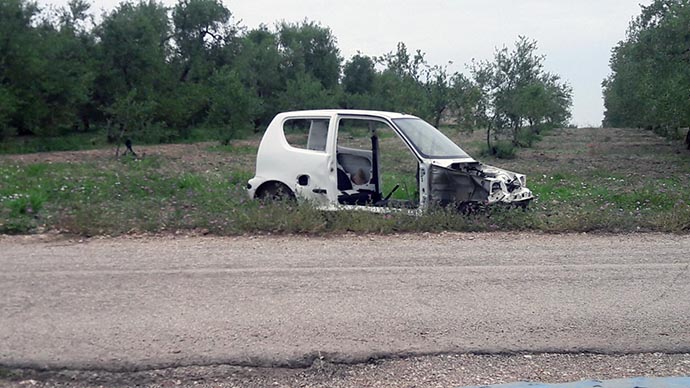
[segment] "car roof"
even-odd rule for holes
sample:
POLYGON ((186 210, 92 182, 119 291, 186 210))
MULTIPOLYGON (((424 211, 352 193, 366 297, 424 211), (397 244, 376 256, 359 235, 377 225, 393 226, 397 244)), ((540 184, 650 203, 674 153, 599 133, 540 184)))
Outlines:
POLYGON ((335 114, 342 115, 352 115, 375 116, 391 119, 408 118, 418 118, 415 116, 403 113, 383 111, 369 110, 339 109, 321 109, 317 110, 308 110, 296 111, 282 112, 282 115, 301 115, 306 116, 331 115, 335 114))

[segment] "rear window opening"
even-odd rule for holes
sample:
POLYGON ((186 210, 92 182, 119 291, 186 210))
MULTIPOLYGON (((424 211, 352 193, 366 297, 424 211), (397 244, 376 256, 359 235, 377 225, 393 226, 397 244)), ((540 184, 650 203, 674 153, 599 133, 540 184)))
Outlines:
POLYGON ((290 146, 294 148, 304 149, 314 151, 325 152, 326 148, 328 131, 330 119, 288 119, 283 124, 283 131, 285 138, 290 146))

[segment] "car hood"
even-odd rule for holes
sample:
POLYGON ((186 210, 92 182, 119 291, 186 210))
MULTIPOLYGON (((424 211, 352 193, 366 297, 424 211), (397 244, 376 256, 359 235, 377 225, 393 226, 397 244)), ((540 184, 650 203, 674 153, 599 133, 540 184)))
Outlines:
POLYGON ((468 157, 469 158, 446 159, 430 159, 426 161, 432 165, 446 168, 450 168, 456 164, 461 164, 478 163, 474 158, 468 157))

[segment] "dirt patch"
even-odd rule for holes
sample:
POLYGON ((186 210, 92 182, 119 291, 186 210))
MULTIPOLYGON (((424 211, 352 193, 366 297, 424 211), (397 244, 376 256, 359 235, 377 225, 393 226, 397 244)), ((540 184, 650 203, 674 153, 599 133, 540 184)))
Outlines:
MULTIPOLYGON (((226 147, 219 146, 217 142, 207 142, 188 144, 174 144, 134 146, 135 151, 140 159, 153 158, 161 158, 172 168, 176 170, 194 172, 203 172, 216 167, 229 167, 233 169, 254 170, 255 153, 241 152, 233 152, 233 147, 240 148, 257 148, 260 140, 257 138, 248 140, 236 140, 226 147)), ((109 163, 116 159, 116 147, 78 151, 68 151, 22 154, 0 155, 0 163, 19 163, 23 164, 46 163, 81 163, 85 162, 98 163, 109 163)))
MULTIPOLYGON (((690 174, 690 153, 683 149, 681 143, 669 141, 649 131, 634 129, 593 128, 556 129, 531 148, 521 149, 516 159, 505 160, 479 156, 485 135, 484 131, 461 132, 449 136, 474 157, 501 167, 533 175, 563 170, 579 171, 606 170, 612 173, 636 176, 654 177, 681 176, 690 174)), ((250 150, 258 148, 260 137, 233 141, 228 147, 222 147, 214 142, 187 144, 171 144, 134 147, 141 157, 161 157, 181 167, 196 171, 204 171, 220 165, 253 172, 256 154, 250 150)), ((73 163, 111 160, 115 158, 115 147, 94 150, 54 152, 11 155, 0 155, 0 162, 41 163, 73 163)), ((384 139, 385 143, 395 143, 395 139, 384 139)), ((369 139, 362 139, 363 145, 369 139)))
POLYGON ((516 159, 495 162, 509 169, 513 168, 533 175, 548 174, 558 171, 567 171, 585 176, 592 171, 599 170, 621 175, 640 178, 690 177, 690 153, 683 150, 680 143, 671 142, 649 131, 634 129, 589 128, 579 129, 559 129, 548 135, 533 148, 520 150, 516 159))
MULTIPOLYGON (((4 155, 0 156, 0 160, 11 161, 26 163, 70 163, 99 160, 115 158, 117 147, 112 147, 99 149, 76 151, 64 151, 24 154, 4 155)), ((190 155, 198 155, 206 151, 207 148, 215 143, 208 143, 185 144, 172 144, 158 145, 136 146, 134 148, 137 153, 143 157, 155 155, 176 158, 186 158, 190 155)), ((120 153, 124 152, 124 147, 120 147, 120 153)))

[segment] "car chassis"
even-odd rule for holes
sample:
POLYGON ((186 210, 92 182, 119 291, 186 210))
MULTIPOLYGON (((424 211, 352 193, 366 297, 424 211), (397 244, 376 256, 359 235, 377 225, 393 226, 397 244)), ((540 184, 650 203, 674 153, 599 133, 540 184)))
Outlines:
POLYGON ((269 124, 258 149, 255 176, 246 184, 250 198, 273 199, 295 198, 306 200, 323 209, 359 209, 380 212, 395 208, 424 210, 434 206, 455 206, 460 209, 498 204, 525 206, 535 197, 526 186, 526 176, 484 164, 472 158, 437 129, 415 116, 399 113, 357 110, 312 110, 280 113, 269 124), (389 128, 400 138, 417 161, 417 197, 409 201, 392 200, 391 196, 399 184, 388 193, 382 193, 380 162, 379 127, 389 128), (338 133, 345 120, 358 120, 369 125, 368 135, 372 148, 352 148, 338 144, 338 133), (291 126, 304 128, 307 140, 305 145, 297 145, 289 141, 287 135, 291 126))

